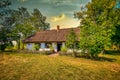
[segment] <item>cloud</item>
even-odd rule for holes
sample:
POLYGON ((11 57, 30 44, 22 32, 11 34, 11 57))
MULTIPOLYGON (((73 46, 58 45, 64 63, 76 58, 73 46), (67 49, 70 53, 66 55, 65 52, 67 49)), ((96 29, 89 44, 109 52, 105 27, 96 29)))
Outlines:
POLYGON ((52 17, 51 20, 53 22, 55 22, 63 20, 67 17, 66 16, 65 14, 60 14, 60 15, 52 17))
POLYGON ((75 1, 73 0, 41 0, 41 2, 52 5, 59 6, 65 5, 69 5, 75 1))
POLYGON ((56 26, 59 25, 61 29, 64 28, 72 28, 70 27, 74 28, 72 27, 78 27, 80 24, 80 20, 75 19, 71 18, 68 18, 68 17, 63 20, 56 22, 50 22, 51 24, 50 23, 51 29, 56 29, 56 26))

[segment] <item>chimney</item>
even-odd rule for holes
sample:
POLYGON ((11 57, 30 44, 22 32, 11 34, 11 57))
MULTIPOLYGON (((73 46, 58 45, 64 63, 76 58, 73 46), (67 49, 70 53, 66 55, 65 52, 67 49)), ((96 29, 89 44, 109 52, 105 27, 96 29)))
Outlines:
POLYGON ((59 31, 60 27, 61 26, 57 25, 57 33, 59 31))

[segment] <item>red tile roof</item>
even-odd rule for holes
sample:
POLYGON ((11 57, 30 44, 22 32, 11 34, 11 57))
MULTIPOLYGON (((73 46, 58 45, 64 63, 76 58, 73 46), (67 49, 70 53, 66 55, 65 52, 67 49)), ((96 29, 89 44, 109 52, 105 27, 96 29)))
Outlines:
MULTIPOLYGON (((25 43, 33 43, 46 42, 65 42, 66 41, 66 37, 69 33, 72 28, 66 28, 66 29, 52 30, 40 31, 35 34, 30 36, 24 40, 22 41, 25 43)), ((74 32, 78 35, 79 35, 80 29, 78 28, 73 28, 74 32)), ((79 39, 78 38, 78 40, 79 40, 79 39)))

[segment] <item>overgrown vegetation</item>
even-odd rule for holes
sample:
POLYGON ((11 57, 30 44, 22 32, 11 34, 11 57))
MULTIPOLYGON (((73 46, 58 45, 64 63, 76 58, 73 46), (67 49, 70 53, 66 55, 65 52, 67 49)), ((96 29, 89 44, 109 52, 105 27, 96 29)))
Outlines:
POLYGON ((78 41, 78 38, 76 34, 72 28, 69 33, 66 37, 67 38, 66 41, 66 47, 69 49, 71 49, 74 55, 75 58, 77 56, 75 50, 76 49, 78 48, 78 43, 77 45, 78 41))
POLYGON ((67 52, 67 47, 66 46, 62 46, 61 48, 61 52, 67 52))
POLYGON ((113 45, 111 44, 116 44, 118 47, 119 50, 120 34, 120 16, 119 12, 120 14, 120 10, 119 8, 115 8, 116 4, 116 0, 100 0, 102 1, 96 0, 90 0, 92 1, 87 4, 85 9, 81 9, 81 11, 75 14, 75 18, 76 17, 79 19, 81 19, 80 34, 80 48, 85 52, 83 53, 87 53, 93 58, 97 58, 99 53, 107 47, 109 47, 113 45))
POLYGON ((99 55, 102 57, 108 58, 109 60, 105 59, 102 61, 95 61, 82 58, 77 58, 62 56, 55 57, 47 56, 39 54, 26 54, 7 53, 3 53, 1 54, 0 55, 0 79, 3 80, 25 80, 23 79, 30 80, 120 80, 120 56, 108 55, 99 55), (111 60, 109 59, 113 60, 112 62, 108 61, 111 60))

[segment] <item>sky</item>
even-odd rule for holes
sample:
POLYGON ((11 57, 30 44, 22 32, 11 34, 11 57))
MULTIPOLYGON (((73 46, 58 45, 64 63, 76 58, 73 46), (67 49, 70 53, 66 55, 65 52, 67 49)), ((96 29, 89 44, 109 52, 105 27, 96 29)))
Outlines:
POLYGON ((10 0, 12 4, 11 8, 12 7, 14 9, 16 9, 20 7, 24 7, 28 9, 28 11, 31 11, 29 12, 33 11, 34 7, 35 8, 39 9, 42 14, 47 17, 47 22, 51 24, 50 25, 51 29, 55 29, 58 24, 60 27, 61 28, 67 28, 76 27, 80 25, 80 21, 77 19, 75 19, 73 14, 75 13, 73 12, 77 12, 80 11, 80 7, 82 6, 86 6, 84 5, 86 4, 91 0, 10 0))

